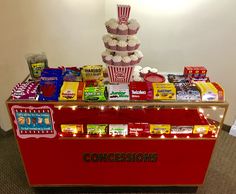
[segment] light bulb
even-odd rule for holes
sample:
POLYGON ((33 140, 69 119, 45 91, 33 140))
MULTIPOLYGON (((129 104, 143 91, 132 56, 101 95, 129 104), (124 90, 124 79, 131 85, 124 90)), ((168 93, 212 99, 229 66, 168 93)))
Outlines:
POLYGON ((72 110, 76 110, 76 106, 72 106, 72 108, 71 106, 72 110))
POLYGON ((218 109, 214 106, 211 108, 214 110, 218 109))
POLYGON ((104 106, 100 106, 100 109, 103 110, 104 110, 104 106))

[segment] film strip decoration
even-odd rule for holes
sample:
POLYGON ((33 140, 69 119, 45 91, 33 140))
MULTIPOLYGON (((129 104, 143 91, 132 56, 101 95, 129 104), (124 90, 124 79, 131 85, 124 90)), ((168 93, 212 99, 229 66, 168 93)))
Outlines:
POLYGON ((119 23, 122 24, 122 23, 127 24, 128 22, 129 17, 130 13, 131 6, 127 5, 117 5, 118 15, 119 23))
POLYGON ((53 110, 49 107, 48 106, 36 107, 31 107, 33 106, 26 107, 15 105, 11 108, 12 113, 14 117, 14 122, 17 126, 16 131, 17 136, 24 139, 27 138, 42 138, 40 137, 48 138, 52 138, 56 137, 56 131, 54 128, 53 114, 53 110))

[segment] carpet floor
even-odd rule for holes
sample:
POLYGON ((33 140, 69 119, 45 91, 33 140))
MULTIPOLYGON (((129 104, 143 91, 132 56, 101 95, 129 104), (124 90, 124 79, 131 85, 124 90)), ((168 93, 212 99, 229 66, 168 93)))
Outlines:
MULTIPOLYGON (((105 191, 91 189, 77 188, 30 188, 27 183, 21 160, 19 154, 14 136, 12 135, 2 136, 0 134, 0 194, 29 194, 52 193, 62 194, 77 193, 105 193, 105 191)), ((217 142, 216 147, 214 151, 213 157, 210 164, 207 176, 205 180, 205 184, 197 189, 196 194, 236 194, 236 138, 229 135, 227 131, 222 131, 217 142)), ((152 188, 148 189, 142 188, 131 188, 122 190, 116 189, 106 191, 106 193, 163 193, 158 191, 158 188, 152 188)), ((179 193, 177 192, 171 192, 174 193, 179 193)))

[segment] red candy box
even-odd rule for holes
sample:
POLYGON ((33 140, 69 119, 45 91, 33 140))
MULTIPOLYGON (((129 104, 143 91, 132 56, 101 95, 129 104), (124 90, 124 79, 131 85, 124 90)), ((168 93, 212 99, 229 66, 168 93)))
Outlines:
POLYGON ((184 71, 184 73, 185 77, 190 78, 204 78, 206 77, 207 69, 203 66, 185 66, 184 71))
POLYGON ((132 135, 138 136, 147 135, 151 134, 150 133, 150 128, 148 123, 129 123, 128 125, 128 129, 129 135, 133 136, 132 135))
POLYGON ((152 100, 153 98, 152 84, 147 82, 130 82, 129 86, 130 92, 130 100, 152 100))

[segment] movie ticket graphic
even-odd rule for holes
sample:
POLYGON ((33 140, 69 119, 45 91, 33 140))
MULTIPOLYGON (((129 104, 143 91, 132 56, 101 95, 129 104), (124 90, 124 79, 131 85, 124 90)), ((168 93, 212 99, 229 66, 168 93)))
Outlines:
POLYGON ((16 131, 17 136, 24 139, 25 138, 43 138, 41 137, 48 138, 53 138, 56 136, 56 132, 54 128, 53 114, 53 110, 50 107, 46 106, 38 107, 34 107, 30 106, 26 107, 15 105, 11 108, 12 113, 14 117, 14 122, 17 126, 16 131))

